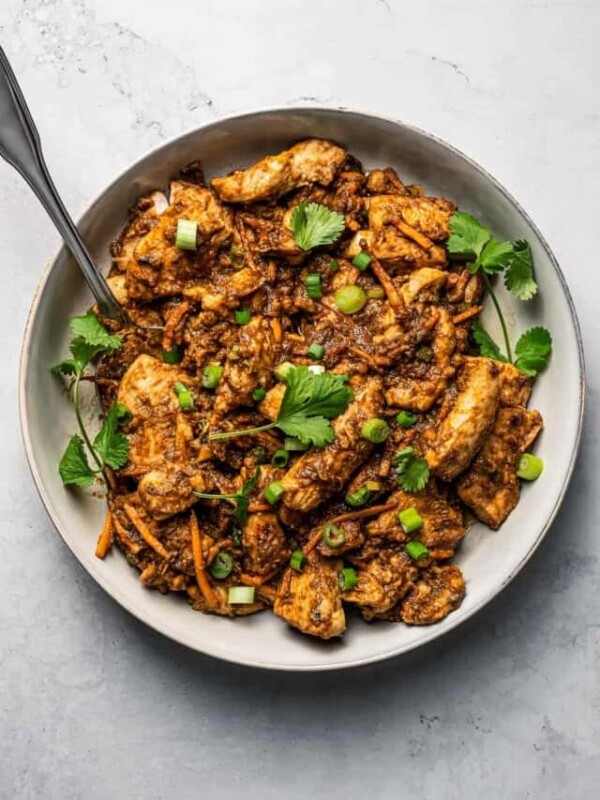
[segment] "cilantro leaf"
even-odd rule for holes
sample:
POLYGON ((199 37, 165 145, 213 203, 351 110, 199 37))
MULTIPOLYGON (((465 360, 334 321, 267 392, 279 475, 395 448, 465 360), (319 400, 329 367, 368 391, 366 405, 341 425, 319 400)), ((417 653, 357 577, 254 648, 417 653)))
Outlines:
POLYGON ((510 291, 520 300, 529 300, 534 297, 538 290, 537 284, 534 278, 532 253, 529 243, 524 240, 516 241, 511 255, 509 258, 505 276, 505 286, 510 291))
POLYGON ((95 473, 90 467, 84 447, 83 439, 77 435, 73 435, 70 440, 64 453, 59 463, 59 472, 62 480, 65 485, 76 485, 82 487, 87 487, 91 485, 95 478, 95 473))
POLYGON ((323 204, 302 201, 294 209, 291 216, 290 225, 296 244, 303 250, 307 251, 317 246, 333 244, 341 235, 345 228, 345 217, 337 211, 333 211, 323 204))
MULTIPOLYGON (((513 252, 513 247, 509 241, 502 241, 492 237, 485 245, 480 256, 475 263, 479 268, 479 265, 486 274, 494 274, 500 272, 506 267, 513 252)), ((473 272, 477 270, 472 268, 472 264, 469 271, 473 272)))
POLYGON ((56 375, 71 376, 76 374, 79 370, 78 364, 75 359, 67 359, 63 361, 56 364, 50 368, 51 372, 56 375))
POLYGON ((298 438, 302 443, 322 447, 334 440, 334 432, 329 420, 344 412, 354 396, 351 389, 346 386, 346 377, 325 372, 317 375, 305 366, 291 367, 286 373, 286 388, 276 421, 266 425, 239 431, 229 431, 211 434, 209 440, 222 439, 241 436, 278 427, 286 434, 298 438))
POLYGON ((519 339, 515 348, 515 366, 527 375, 534 376, 546 368, 552 351, 552 337, 548 330, 542 327, 534 327, 525 332, 519 339))
POLYGON ((119 337, 112 335, 100 322, 97 317, 91 310, 85 315, 72 318, 70 322, 71 330, 75 333, 77 337, 81 337, 88 345, 93 345, 108 350, 114 350, 120 348, 122 341, 119 337))
POLYGON ((321 447, 334 440, 334 432, 328 420, 341 414, 347 407, 353 397, 352 391, 345 385, 346 377, 325 372, 317 375, 304 366, 291 368, 286 375, 286 388, 275 425, 288 435, 296 437, 304 444, 312 444, 321 447))
POLYGON ((122 420, 127 410, 119 403, 110 408, 99 431, 94 440, 93 447, 105 465, 113 469, 120 469, 127 461, 130 446, 127 438, 119 429, 122 420))
POLYGON ((299 439, 302 444, 307 445, 314 445, 318 447, 323 447, 334 440, 335 436, 334 431, 328 419, 322 416, 305 417, 300 410, 277 424, 287 435, 299 439))
POLYGON ((490 231, 478 222, 476 218, 467 212, 457 211, 451 216, 449 224, 451 235, 447 242, 448 252, 456 256, 473 256, 477 259, 481 254, 484 247, 492 237, 490 231))
POLYGON ((396 454, 393 460, 396 467, 396 477, 403 490, 410 493, 414 493, 422 490, 426 485, 429 479, 429 468, 426 460, 417 456, 413 447, 405 447, 396 454))
POLYGON ((471 332, 473 337, 479 348, 480 355, 485 356, 506 363, 508 359, 503 355, 499 347, 481 325, 477 320, 471 323, 471 332))

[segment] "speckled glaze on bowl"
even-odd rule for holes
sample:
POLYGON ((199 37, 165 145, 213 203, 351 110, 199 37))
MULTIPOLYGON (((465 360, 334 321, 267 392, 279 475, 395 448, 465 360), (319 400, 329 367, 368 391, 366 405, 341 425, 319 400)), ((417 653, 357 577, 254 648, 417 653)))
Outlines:
POLYGON ((34 299, 25 334, 20 372, 20 407, 24 442, 33 476, 46 509, 63 540, 92 577, 122 606, 159 632, 198 651, 233 662, 264 668, 288 670, 325 670, 349 667, 384 659, 419 647, 459 625, 493 598, 515 576, 533 554, 556 515, 570 478, 579 445, 584 399, 584 370, 581 340, 573 303, 560 268, 536 227, 505 189, 478 165, 441 140, 401 122, 350 110, 287 108, 246 114, 207 124, 153 150, 117 178, 90 207, 78 224, 96 260, 109 270, 108 244, 123 226, 129 208, 139 195, 166 184, 184 164, 199 158, 209 178, 249 164, 265 154, 276 152, 305 137, 327 137, 344 145, 369 168, 392 165, 404 180, 422 184, 428 194, 447 196, 477 216, 499 236, 510 239, 525 238, 531 243, 541 290, 538 299, 522 304, 499 291, 514 336, 531 325, 542 324, 557 333, 551 365, 535 385, 531 406, 540 409, 546 425, 535 451, 547 461, 543 478, 523 489, 521 502, 497 533, 477 524, 469 530, 457 558, 467 581, 467 595, 460 609, 435 626, 413 629, 400 624, 367 624, 354 617, 343 640, 324 643, 300 635, 270 613, 232 620, 194 613, 182 597, 173 594, 166 597, 144 588, 119 552, 112 552, 104 562, 94 558, 94 546, 105 515, 105 501, 82 491, 64 490, 56 468, 67 439, 75 427, 73 410, 60 384, 47 369, 64 355, 69 338, 67 319, 91 305, 91 296, 64 247, 45 272, 34 299))

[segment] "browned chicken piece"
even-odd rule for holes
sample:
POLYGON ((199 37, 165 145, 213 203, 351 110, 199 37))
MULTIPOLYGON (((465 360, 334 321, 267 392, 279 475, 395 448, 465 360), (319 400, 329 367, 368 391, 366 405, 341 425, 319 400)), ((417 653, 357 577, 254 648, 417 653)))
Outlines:
POLYGON ((181 293, 187 298, 201 302, 203 310, 219 313, 224 313, 239 306, 240 301, 257 291, 265 283, 265 275, 259 268, 246 267, 234 272, 220 273, 216 276, 212 275, 210 280, 199 281, 182 288, 181 293))
POLYGON ((189 384, 190 380, 177 366, 168 365, 149 355, 143 354, 136 358, 126 371, 119 386, 117 401, 126 406, 134 418, 138 417, 143 419, 158 415, 176 414, 179 409, 178 399, 173 389, 175 383, 179 381, 189 384))
POLYGON ((215 488, 215 483, 212 477, 212 469, 199 467, 195 469, 190 465, 166 462, 159 468, 148 471, 140 480, 138 486, 138 492, 143 505, 152 517, 159 520, 166 519, 189 508, 199 499, 194 495, 194 491, 205 492, 213 492, 215 488))
POLYGON ((409 305, 415 302, 422 302, 434 303, 439 302, 441 291, 444 287, 448 278, 448 273, 437 269, 426 267, 412 272, 400 289, 400 293, 406 305, 409 305))
POLYGON ((264 400, 260 403, 259 408, 262 414, 272 421, 276 420, 285 392, 286 386, 282 381, 268 390, 264 400))
POLYGON ((228 601, 228 587, 213 585, 212 590, 216 598, 216 605, 209 605, 196 585, 191 584, 186 590, 190 598, 190 603, 193 609, 204 613, 230 617, 239 616, 247 616, 261 611, 265 609, 265 603, 259 597, 259 592, 257 592, 257 599, 252 604, 238 604, 230 605, 228 601))
MULTIPOLYGON (((359 549, 364 541, 364 535, 359 520, 347 520, 334 524, 338 530, 343 531, 344 540, 340 545, 333 547, 328 545, 321 539, 316 549, 322 555, 326 557, 339 557, 345 553, 359 549)), ((324 519, 314 528, 310 532, 309 539, 316 535, 319 530, 323 533, 328 524, 328 520, 324 519)), ((335 536, 339 535, 335 530, 332 535, 335 536)))
POLYGON ((130 222, 123 231, 119 238, 111 244, 111 253, 114 263, 118 270, 126 272, 134 260, 134 252, 140 240, 149 233, 157 223, 160 215, 168 208, 168 199, 160 192, 154 192, 149 195, 140 198, 130 212, 130 222))
POLYGON ((334 421, 335 440, 323 448, 314 448, 300 457, 288 471, 282 480, 284 488, 283 503, 289 508, 306 512, 315 508, 328 497, 342 490, 351 475, 369 455, 373 447, 371 443, 361 438, 361 427, 371 418, 380 416, 383 404, 382 380, 376 376, 357 380, 351 386, 355 393, 354 399, 345 412, 334 421))
POLYGON ((426 249, 400 233, 394 226, 388 225, 376 231, 368 229, 358 231, 350 241, 344 251, 344 256, 350 259, 354 258, 361 250, 365 248, 388 267, 406 271, 427 267, 444 267, 447 263, 447 255, 444 247, 435 245, 426 249))
POLYGON ((385 381, 386 386, 385 397, 388 405, 420 412, 428 411, 445 391, 456 371, 450 361, 456 347, 455 328, 449 314, 444 308, 424 307, 419 316, 419 324, 430 314, 437 315, 437 321, 431 332, 431 339, 426 339, 414 349, 412 358, 405 356, 388 374, 385 381))
POLYGON ((408 625, 426 625, 438 622, 459 606, 465 595, 465 584, 460 569, 452 564, 442 566, 433 566, 424 571, 415 585, 401 603, 397 613, 401 620, 408 625))
POLYGON ((216 390, 215 413, 220 416, 242 405, 252 405, 252 392, 259 387, 268 387, 272 380, 272 369, 274 361, 277 357, 277 350, 269 320, 260 316, 254 316, 247 325, 240 326, 236 340, 228 355, 221 378, 216 390))
POLYGON ((210 189, 179 181, 171 184, 171 203, 148 233, 140 239, 135 247, 132 259, 127 262, 127 290, 131 298, 146 300, 181 293, 183 287, 198 278, 206 263, 211 263, 220 248, 234 238, 233 218, 231 212, 220 203, 210 189), (197 252, 184 250, 175 246, 178 219, 194 221, 198 224, 199 247, 197 252))
POLYGON ((422 491, 415 493, 407 493, 401 490, 394 492, 389 499, 397 502, 397 508, 392 511, 385 512, 367 524, 366 528, 369 538, 388 540, 402 543, 411 538, 417 538, 429 549, 431 558, 439 560, 451 558, 466 532, 463 514, 457 503, 451 501, 448 490, 432 479, 422 491), (423 528, 410 536, 405 535, 397 515, 403 510, 411 507, 416 509, 423 520, 423 528))
POLYGON ((344 601, 356 604, 360 607, 363 616, 367 619, 390 609, 407 594, 414 584, 419 572, 413 561, 398 545, 389 544, 384 546, 380 546, 371 558, 365 562, 358 556, 356 563, 358 567, 358 581, 355 588, 342 594, 344 601))
POLYGON ((346 158, 346 150, 328 141, 316 139, 308 139, 274 156, 267 156, 245 170, 239 170, 228 176, 213 179, 211 184, 222 200, 231 203, 251 203, 263 200, 276 199, 294 189, 313 183, 325 186, 329 185, 346 158))
POLYGON ((253 250, 262 255, 290 259, 292 263, 304 257, 304 252, 296 243, 286 219, 266 219, 244 215, 242 219, 244 223, 251 232, 249 239, 253 250))
POLYGON ((290 568, 285 571, 277 592, 277 596, 273 608, 275 614, 304 633, 325 639, 340 636, 345 632, 346 624, 341 592, 338 581, 338 574, 344 564, 339 560, 325 559, 313 552, 308 555, 308 562, 302 573, 290 568))
POLYGON ((520 371, 518 368, 508 363, 499 363, 500 397, 500 404, 506 406, 527 406, 532 390, 533 384, 533 380, 520 371))
POLYGON ((275 513, 251 513, 243 529, 242 544, 244 551, 244 569, 248 572, 259 575, 266 575, 275 571, 288 561, 290 554, 285 535, 275 513))
POLYGON ((456 208, 454 204, 443 198, 410 197, 395 195, 382 195, 367 199, 370 229, 377 231, 388 225, 396 225, 400 222, 406 224, 433 242, 443 242, 449 235, 449 220, 456 208))
POLYGON ((403 195, 408 196, 408 192, 405 186, 396 173, 392 168, 389 167, 382 170, 374 170, 369 173, 366 186, 369 193, 375 195, 403 195))
POLYGON ((514 407, 500 407, 492 431, 485 441, 480 451, 467 471, 461 475, 457 485, 458 496, 475 514, 479 519, 496 531, 517 504, 520 496, 520 482, 516 473, 520 457, 533 443, 544 426, 539 412, 516 406, 514 407))
POLYGON ((435 438, 429 447, 425 455, 431 471, 437 476, 448 481, 453 479, 466 469, 481 446, 493 424, 499 400, 499 371, 497 362, 483 357, 466 357, 457 381, 457 393, 449 412, 435 426, 435 438))

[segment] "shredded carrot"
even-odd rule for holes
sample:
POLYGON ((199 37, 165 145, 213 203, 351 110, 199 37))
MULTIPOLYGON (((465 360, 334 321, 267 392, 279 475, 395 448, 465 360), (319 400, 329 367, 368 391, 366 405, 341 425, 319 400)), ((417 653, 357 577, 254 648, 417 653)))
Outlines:
POLYGON ((371 269, 374 275, 376 276, 385 292, 392 308, 397 311, 403 306, 403 302, 393 282, 377 258, 372 257, 371 265, 371 269))
POLYGON ((276 575, 280 568, 278 568, 265 575, 261 576, 250 575, 243 572, 240 576, 240 582, 245 585, 258 587, 267 582, 276 575))
POLYGON ((125 527, 121 524, 116 516, 113 516, 112 524, 122 544, 134 555, 140 552, 144 547, 131 539, 129 533, 125 527))
POLYGON ((265 586, 257 586, 257 594, 264 597, 271 602, 275 600, 277 593, 276 589, 270 586, 263 585, 265 586))
POLYGON ((170 554, 158 539, 154 536, 149 527, 140 516, 134 507, 128 504, 123 504, 123 510, 132 523, 143 540, 162 557, 166 559, 170 558, 170 554))
POLYGON ((270 320, 270 324, 275 342, 280 343, 283 337, 283 333, 281 323, 279 319, 275 318, 270 320))
POLYGON ((414 241, 427 251, 433 247, 433 242, 414 228, 403 221, 395 219, 394 223, 403 234, 414 241))
POLYGON ((472 307, 463 311, 452 318, 452 322, 456 325, 458 325, 478 315, 482 311, 482 306, 472 306, 472 307))
POLYGON ((306 341, 304 336, 302 336, 298 334, 291 333, 287 333, 287 338, 292 341, 294 341, 305 344, 306 341))
POLYGON ((149 565, 140 573, 139 578, 141 582, 146 583, 150 581, 155 576, 157 572, 156 565, 152 563, 149 565))
POLYGON ((423 330, 429 330, 435 327, 435 326, 439 320, 440 316, 439 310, 431 313, 428 319, 423 322, 423 330))
POLYGON ((180 325, 190 309, 190 304, 186 299, 179 304, 169 313, 165 323, 163 335, 162 348, 167 351, 172 350, 176 331, 179 325, 180 325))
POLYGON ((249 505, 248 510, 250 513, 267 512, 272 510, 272 508, 269 504, 265 503, 256 502, 249 505))
POLYGON ((396 500, 388 503, 372 507, 342 514, 328 521, 332 524, 336 524, 342 522, 361 518, 365 518, 378 515, 394 509, 398 506, 396 500))
MULTIPOLYGON (((377 357, 373 356, 367 352, 353 345, 348 346, 348 351, 365 361, 372 367, 377 370, 379 370, 381 357, 377 357)), ((389 365, 389 361, 386 360, 385 363, 389 365)))
POLYGON ((95 552, 96 557, 104 560, 112 545, 113 538, 112 515, 111 511, 109 509, 101 533, 98 540, 95 552))
POLYGON ((193 559, 197 583, 200 590, 208 604, 215 607, 218 603, 218 600, 209 582, 206 574, 199 527, 196 515, 193 510, 190 515, 190 528, 191 534, 193 559))

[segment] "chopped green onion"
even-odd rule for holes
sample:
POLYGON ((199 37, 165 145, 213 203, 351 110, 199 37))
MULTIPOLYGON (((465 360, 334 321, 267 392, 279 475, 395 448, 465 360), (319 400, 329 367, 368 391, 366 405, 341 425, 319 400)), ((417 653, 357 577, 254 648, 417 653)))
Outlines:
POLYGON ((363 289, 357 285, 348 285, 337 291, 334 297, 334 302, 336 306, 342 313, 349 314, 353 314, 359 312, 364 306, 367 301, 366 295, 363 289))
POLYGON ((291 369, 296 368, 294 364, 290 362, 283 362, 274 369, 274 374, 278 380, 285 381, 288 373, 291 369))
POLYGON ((431 347, 427 346, 420 346, 416 351, 416 356, 418 360, 428 363, 433 360, 433 351, 431 347))
POLYGON ((306 557, 302 550, 295 550, 292 554, 289 561, 291 568, 299 572, 303 571, 307 561, 306 557))
POLYGON ((228 604, 247 605, 254 603, 255 597, 255 587, 247 586, 235 586, 228 589, 228 604))
POLYGON ((535 480, 542 474, 544 467, 544 463, 542 459, 530 453, 526 453, 521 456, 518 466, 517 473, 518 477, 524 480, 531 481, 535 480))
POLYGON ((252 395, 252 399, 257 402, 261 401, 265 398, 266 394, 266 389, 262 387, 258 387, 253 391, 252 395))
POLYGON ((235 316, 235 320, 238 325, 245 325, 250 321, 252 314, 251 309, 247 308, 236 310, 234 314, 235 316))
POLYGON ((406 553, 414 560, 418 560, 425 557, 429 556, 429 550, 420 541, 414 540, 407 543, 404 548, 406 553))
POLYGON ((162 359, 164 363, 172 365, 180 363, 182 356, 181 349, 178 345, 174 345, 171 350, 162 350, 162 359))
POLYGON ((408 428, 414 426, 418 420, 418 415, 410 411, 402 410, 396 417, 396 421, 401 427, 408 428))
POLYGON ((216 388, 220 380, 223 371, 223 367, 217 364, 209 364, 204 368, 202 380, 202 386, 208 389, 212 389, 216 388))
POLYGON ((329 270, 333 272, 335 272, 339 271, 340 267, 340 263, 336 260, 332 260, 328 265, 329 270))
POLYGON ((280 449, 275 452, 271 459, 271 465, 276 468, 284 468, 287 466, 290 457, 288 452, 284 449, 280 449))
POLYGON ((395 466, 399 464, 405 460, 410 458, 415 455, 415 450, 411 445, 406 447, 402 448, 393 456, 392 462, 395 466))
POLYGON ((232 526, 230 533, 230 537, 236 547, 240 547, 242 543, 242 533, 241 529, 237 526, 232 526))
POLYGON ((175 244, 177 248, 194 251, 197 249, 197 230, 198 226, 196 221, 182 219, 178 219, 177 226, 175 244))
POLYGON ((223 579, 229 576, 233 569, 234 564, 232 556, 226 552, 220 551, 215 557, 210 565, 209 570, 212 576, 217 579, 223 579))
POLYGON ((366 505, 369 501, 371 496, 371 492, 368 487, 365 485, 353 492, 345 496, 345 501, 347 505, 357 508, 366 505))
POLYGON ((309 371, 316 375, 323 374, 326 370, 325 371, 325 366, 321 365, 309 365, 308 368, 309 371))
POLYGON ((352 589, 358 584, 358 576, 356 570, 350 567, 345 567, 338 574, 338 581, 341 591, 347 591, 352 589))
POLYGON ((324 526, 322 538, 325 545, 331 548, 336 549, 345 543, 346 539, 346 532, 341 528, 332 523, 328 523, 324 526))
POLYGON ((311 343, 306 352, 306 355, 310 358, 315 360, 319 360, 323 358, 325 351, 325 347, 321 344, 315 342, 311 343))
POLYGON ((384 442, 389 436, 391 431, 389 425, 385 420, 378 418, 373 418, 364 423, 361 429, 361 438, 376 444, 384 442))
POLYGON ((320 299, 323 295, 321 283, 321 277, 319 273, 309 273, 306 278, 305 284, 308 296, 312 299, 320 299))
POLYGON ((398 518, 404 532, 408 534, 420 529, 424 523, 422 518, 415 507, 410 507, 403 510, 398 513, 398 518))
POLYGON ((291 452, 296 451, 304 451, 308 450, 310 445, 302 443, 299 439, 291 437, 286 437, 284 441, 284 449, 291 452))
POLYGON ((283 484, 279 481, 274 481, 269 484, 266 488, 264 492, 264 496, 269 504, 274 505, 279 501, 285 490, 283 484))
POLYGON ((382 299, 385 295, 384 289, 380 286, 376 286, 371 288, 367 290, 366 294, 369 299, 382 299))
POLYGON ((179 406, 182 411, 190 411, 194 409, 195 405, 193 396, 190 390, 182 382, 178 382, 172 387, 178 398, 179 406))
POLYGON ((364 272, 370 264, 372 260, 371 256, 365 251, 360 251, 352 260, 352 264, 360 270, 364 272))
POLYGON ((265 464, 267 461, 267 451, 265 447, 261 445, 257 445, 259 446, 254 447, 251 452, 254 457, 257 464, 265 464))

